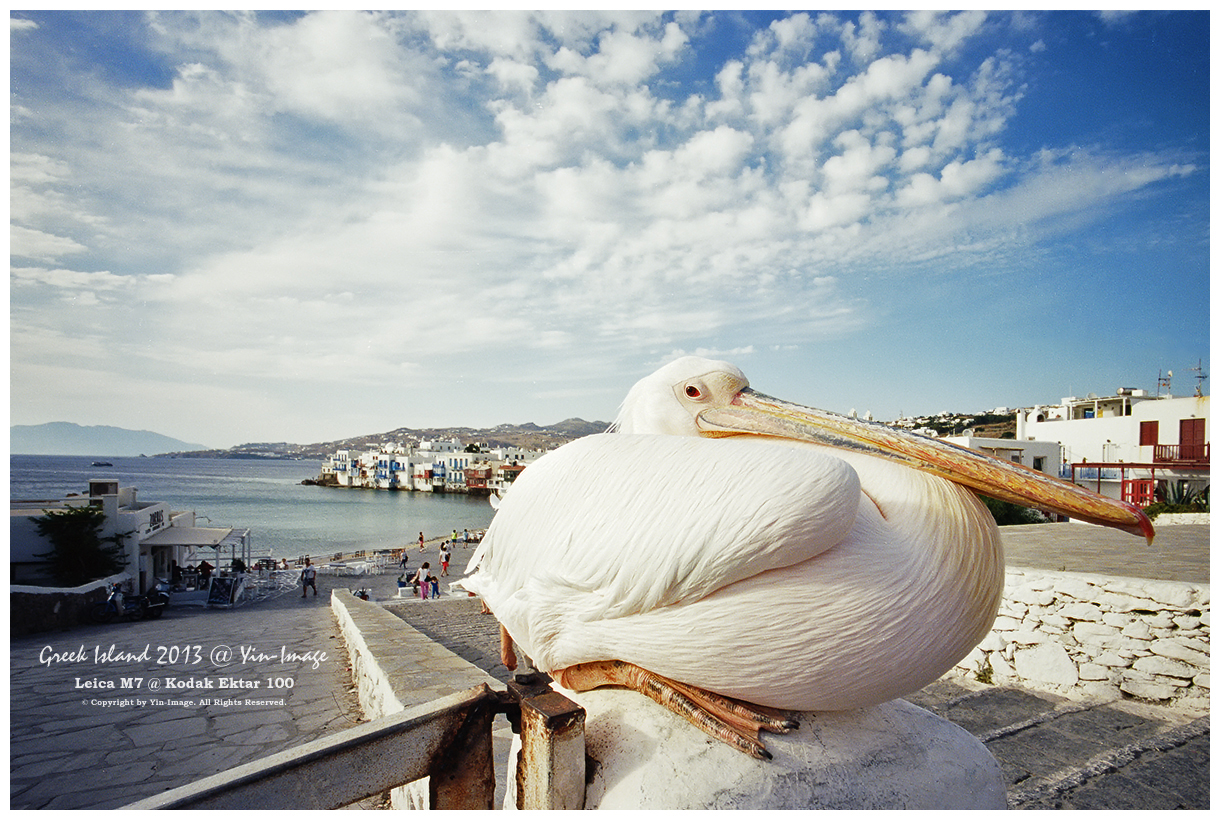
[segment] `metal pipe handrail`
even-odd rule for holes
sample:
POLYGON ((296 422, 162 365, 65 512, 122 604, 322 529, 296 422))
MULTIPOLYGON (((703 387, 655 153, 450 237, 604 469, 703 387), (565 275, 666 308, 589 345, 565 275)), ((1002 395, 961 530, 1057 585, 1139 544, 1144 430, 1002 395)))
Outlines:
POLYGON ((430 775, 446 746, 456 739, 471 713, 485 709, 488 720, 503 703, 501 695, 483 685, 382 718, 222 772, 123 807, 130 809, 336 809, 430 775))

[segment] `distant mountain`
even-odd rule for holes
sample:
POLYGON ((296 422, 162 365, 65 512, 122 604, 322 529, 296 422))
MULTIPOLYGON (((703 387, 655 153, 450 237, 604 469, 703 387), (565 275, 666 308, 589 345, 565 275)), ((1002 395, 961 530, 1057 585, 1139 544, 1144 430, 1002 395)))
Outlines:
POLYGON ((204 449, 202 445, 190 443, 149 431, 136 431, 110 426, 83 426, 66 422, 52 422, 38 425, 15 425, 10 428, 10 452, 16 454, 94 456, 139 456, 204 449))

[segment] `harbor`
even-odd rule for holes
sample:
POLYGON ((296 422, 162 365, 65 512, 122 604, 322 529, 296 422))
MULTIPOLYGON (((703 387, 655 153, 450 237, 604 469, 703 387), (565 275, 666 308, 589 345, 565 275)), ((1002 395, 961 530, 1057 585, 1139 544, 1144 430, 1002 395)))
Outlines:
POLYGON ((10 455, 10 500, 48 499, 61 500, 69 494, 87 492, 91 480, 112 476, 122 486, 138 487, 140 500, 167 501, 174 511, 192 510, 200 527, 248 530, 251 556, 293 562, 306 555, 325 556, 398 549, 416 540, 421 530, 431 536, 465 530, 485 530, 494 512, 487 499, 464 494, 419 492, 334 492, 300 483, 317 472, 320 463, 289 460, 111 458, 114 468, 106 468, 104 477, 89 465, 90 458, 10 455))

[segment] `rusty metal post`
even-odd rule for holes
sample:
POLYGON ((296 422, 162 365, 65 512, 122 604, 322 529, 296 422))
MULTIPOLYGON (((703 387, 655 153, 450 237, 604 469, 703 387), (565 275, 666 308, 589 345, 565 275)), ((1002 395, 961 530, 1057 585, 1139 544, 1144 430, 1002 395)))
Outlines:
POLYGON ((584 807, 586 765, 584 732, 585 712, 582 707, 544 685, 512 682, 508 688, 520 698, 520 728, 521 748, 517 763, 516 779, 517 808, 521 810, 540 810, 544 809, 577 810, 584 807))
POLYGON ((489 690, 487 699, 471 708, 459 730, 437 758, 429 776, 429 801, 431 809, 444 810, 492 810, 494 806, 495 781, 492 736, 492 725, 495 714, 501 710, 498 699, 489 690))

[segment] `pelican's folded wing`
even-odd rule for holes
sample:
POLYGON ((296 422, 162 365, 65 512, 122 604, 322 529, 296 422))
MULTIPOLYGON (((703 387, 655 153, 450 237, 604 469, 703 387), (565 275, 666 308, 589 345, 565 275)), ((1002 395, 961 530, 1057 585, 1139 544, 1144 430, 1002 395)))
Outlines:
POLYGON ((619 617, 698 598, 764 571, 804 561, 838 544, 853 527, 860 499, 859 479, 847 463, 814 447, 788 445, 756 438, 703 439, 671 436, 608 434, 585 437, 562 447, 529 466, 506 495, 470 568, 478 570, 471 582, 489 592, 488 599, 531 596, 529 590, 548 589, 565 597, 569 616, 585 619, 619 617))

